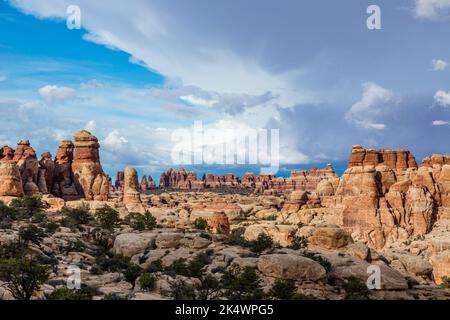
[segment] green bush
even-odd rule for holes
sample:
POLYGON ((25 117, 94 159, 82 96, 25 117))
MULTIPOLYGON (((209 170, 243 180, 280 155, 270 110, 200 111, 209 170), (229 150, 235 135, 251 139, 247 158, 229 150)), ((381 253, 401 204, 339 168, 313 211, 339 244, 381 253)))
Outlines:
POLYGON ((250 241, 250 250, 255 253, 259 254, 264 251, 273 247, 273 242, 272 238, 268 235, 262 233, 260 234, 259 234, 256 240, 254 240, 250 241))
POLYGON ((17 217, 21 219, 27 219, 32 217, 37 214, 41 213, 50 206, 48 204, 42 201, 41 198, 32 196, 25 196, 21 198, 16 198, 11 201, 10 207, 17 211, 17 217))
POLYGON ((145 273, 142 273, 139 279, 139 284, 142 289, 147 291, 151 291, 155 290, 156 286, 156 282, 157 280, 154 274, 147 272, 143 272, 145 273))
POLYGON ((332 270, 332 266, 330 262, 326 259, 321 256, 311 252, 304 252, 303 255, 304 256, 313 260, 317 262, 323 266, 327 272, 330 272, 332 270))
POLYGON ((200 284, 195 286, 196 294, 197 295, 196 299, 201 300, 213 300, 219 298, 221 293, 221 288, 219 280, 218 280, 213 276, 209 274, 200 278, 200 284))
POLYGON ((224 295, 227 299, 236 300, 249 300, 262 299, 264 295, 261 286, 261 281, 254 269, 250 267, 246 267, 242 270, 241 268, 236 265, 233 265, 223 274, 220 281, 222 286, 225 290, 224 295))
POLYGON ((440 285, 441 288, 446 289, 450 288, 450 277, 446 276, 443 276, 441 280, 442 280, 442 283, 440 285))
POLYGON ((145 214, 135 213, 136 212, 131 213, 124 219, 124 223, 128 225, 135 230, 141 231, 146 230, 151 230, 155 228, 156 226, 156 219, 150 212, 146 211, 145 214))
POLYGON ((304 249, 302 248, 307 248, 308 244, 308 241, 306 237, 302 236, 293 235, 292 241, 291 245, 288 246, 288 248, 295 250, 304 249))
POLYGON ((211 258, 205 253, 198 253, 188 264, 186 259, 182 258, 175 260, 170 266, 165 269, 166 272, 172 275, 182 275, 188 277, 202 278, 203 272, 203 268, 207 265, 211 263, 211 258))
POLYGON ((113 231, 115 227, 117 227, 120 221, 120 218, 118 212, 112 208, 106 205, 105 206, 97 211, 95 215, 96 221, 99 227, 103 229, 113 231))
POLYGON ((170 291, 164 294, 168 295, 175 300, 194 300, 196 299, 196 295, 195 288, 192 286, 187 284, 184 280, 180 279, 178 279, 174 281, 169 281, 170 291))
POLYGON ((362 282, 359 278, 352 276, 347 278, 346 278, 342 286, 343 288, 346 292, 345 299, 350 300, 365 300, 369 299, 369 296, 370 292, 365 283, 362 282))
POLYGON ((73 230, 79 229, 82 225, 90 223, 89 222, 91 217, 89 213, 86 209, 82 208, 64 208, 59 211, 63 215, 63 219, 61 221, 61 225, 65 227, 69 228, 73 230))
POLYGON ((271 296, 277 299, 284 300, 289 300, 293 299, 294 295, 296 294, 297 288, 294 280, 290 279, 286 280, 282 279, 276 279, 271 289, 270 290, 270 296, 271 296))
POLYGON ((14 241, 12 242, 7 243, 3 244, 0 244, 0 260, 3 259, 11 259, 23 257, 25 255, 27 247, 26 246, 23 242, 18 241, 14 241))
POLYGON ((119 255, 115 255, 111 257, 105 257, 103 256, 96 259, 96 264, 100 269, 101 270, 105 272, 123 272, 131 266, 130 259, 130 258, 119 255))
POLYGON ((17 217, 18 213, 16 209, 8 206, 2 201, 0 201, 0 222, 10 222, 17 219, 17 217))
POLYGON ((6 287, 13 297, 20 300, 30 300, 34 292, 43 284, 48 280, 49 272, 47 266, 43 265, 24 257, 21 258, 0 260, 0 280, 6 283, 6 287))
POLYGON ((209 228, 207 220, 204 219, 204 218, 198 217, 194 222, 194 227, 199 230, 207 230, 209 228))
POLYGON ((55 233, 58 229, 59 228, 59 224, 54 222, 49 222, 45 224, 44 227, 47 234, 51 234, 55 233))
POLYGON ((86 250, 86 246, 82 241, 78 240, 74 241, 73 241, 68 244, 65 249, 66 253, 71 252, 83 252, 86 250))
POLYGON ((94 295, 92 291, 85 288, 83 288, 76 290, 77 289, 73 290, 66 288, 68 287, 62 287, 64 288, 57 289, 50 294, 45 296, 47 300, 91 300, 93 300, 92 299, 94 295))
POLYGON ((40 228, 32 224, 29 225, 25 227, 21 227, 19 231, 19 240, 24 243, 32 243, 38 245, 40 245, 40 243, 45 235, 44 231, 40 228))
POLYGON ((142 268, 139 266, 135 264, 130 263, 127 267, 123 273, 124 273, 125 280, 131 284, 132 286, 132 288, 134 288, 136 280, 141 274, 142 272, 142 268))
POLYGON ((123 297, 122 297, 115 293, 109 293, 104 296, 102 300, 127 300, 123 297))
POLYGON ((161 259, 157 259, 159 260, 152 261, 148 267, 147 266, 146 272, 152 273, 159 272, 163 271, 164 269, 161 259))
POLYGON ((245 228, 243 227, 238 227, 240 228, 233 229, 225 242, 226 244, 231 245, 235 245, 243 247, 249 247, 249 241, 248 241, 244 238, 245 228))

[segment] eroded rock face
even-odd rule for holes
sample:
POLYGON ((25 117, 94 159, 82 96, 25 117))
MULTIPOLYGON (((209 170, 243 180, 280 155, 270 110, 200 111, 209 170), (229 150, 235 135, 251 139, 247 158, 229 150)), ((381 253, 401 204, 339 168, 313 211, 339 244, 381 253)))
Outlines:
POLYGON ((297 281, 316 281, 325 278, 326 274, 326 270, 318 263, 308 258, 292 254, 274 254, 270 255, 264 255, 259 258, 257 265, 258 270, 267 276, 284 279, 289 279, 297 281))
POLYGON ((128 167, 126 167, 124 173, 124 186, 123 203, 126 204, 141 203, 140 193, 139 191, 140 189, 138 181, 138 176, 137 172, 134 168, 128 167))
POLYGON ((54 179, 52 187, 52 194, 65 200, 68 201, 76 200, 80 198, 80 196, 75 183, 75 178, 72 171, 72 166, 74 146, 70 140, 63 140, 59 145, 55 158, 54 179))
POLYGON ((230 231, 230 225, 229 220, 227 216, 224 212, 215 212, 207 219, 208 225, 214 232, 228 234, 230 231))
POLYGON ((339 227, 330 225, 331 226, 324 226, 316 228, 313 233, 311 237, 309 237, 309 243, 312 245, 327 249, 338 249, 344 247, 353 242, 351 236, 346 233, 339 227))
POLYGON ((14 160, 8 161, 0 161, 0 196, 7 196, 20 197, 24 195, 21 176, 19 168, 14 160))
POLYGON ((349 161, 348 168, 359 166, 376 166, 382 164, 387 166, 398 171, 403 171, 409 168, 417 168, 417 164, 415 159, 408 150, 390 150, 382 149, 378 150, 372 149, 365 149, 359 145, 353 145, 352 150, 349 161))
POLYGON ((52 156, 50 152, 45 152, 41 155, 41 159, 39 162, 40 169, 39 170, 39 188, 42 193, 46 194, 50 193, 53 187, 54 178, 55 172, 55 163, 52 159, 52 156))
POLYGON ((18 166, 21 173, 22 180, 24 193, 31 196, 36 195, 40 193, 38 185, 39 164, 37 158, 36 153, 32 147, 30 146, 30 142, 27 140, 21 140, 18 144, 14 154, 13 160, 16 161, 18 166))
POLYGON ((99 149, 100 147, 97 138, 87 131, 83 130, 74 133, 75 145, 75 153, 72 168, 79 190, 79 192, 85 199, 92 200, 106 201, 109 193, 109 185, 108 178, 104 172, 100 163, 99 149))

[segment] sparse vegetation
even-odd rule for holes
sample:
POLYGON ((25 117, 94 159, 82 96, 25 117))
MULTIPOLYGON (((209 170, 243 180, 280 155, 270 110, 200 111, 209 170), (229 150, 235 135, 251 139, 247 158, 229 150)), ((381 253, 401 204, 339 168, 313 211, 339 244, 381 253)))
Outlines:
POLYGON ((156 282, 157 280, 155 275, 151 273, 147 272, 145 272, 141 274, 139 280, 139 284, 142 289, 147 291, 151 291, 155 290, 156 286, 156 282))
POLYGON ((292 240, 291 245, 287 246, 291 249, 296 250, 303 249, 308 247, 308 241, 306 237, 302 236, 295 235, 295 234, 296 233, 292 234, 292 240))
POLYGON ((352 276, 348 278, 347 278, 342 285, 342 286, 346 293, 345 298, 345 299, 350 300, 365 300, 369 299, 369 296, 370 292, 365 283, 362 282, 359 278, 352 276))
POLYGON ((261 281, 253 268, 249 267, 242 269, 236 265, 229 267, 222 276, 220 283, 224 289, 224 295, 227 299, 238 300, 262 299, 264 295, 261 285, 261 281))
POLYGON ((128 225, 135 230, 142 231, 147 230, 151 230, 155 228, 157 224, 156 219, 150 212, 146 211, 145 214, 136 213, 136 212, 128 214, 128 216, 124 219, 124 223, 128 225))
POLYGON ((198 217, 194 222, 194 227, 199 230, 207 230, 209 228, 207 220, 204 219, 204 218, 198 217))
POLYGON ((120 218, 118 212, 112 208, 106 205, 105 206, 98 210, 95 215, 96 221, 98 226, 102 229, 113 231, 118 225, 120 221, 120 218))
POLYGON ((73 230, 80 229, 83 224, 87 224, 90 220, 90 215, 88 211, 86 209, 82 208, 64 208, 59 212, 63 215, 63 219, 61 221, 61 225, 65 227, 69 228, 73 230))
POLYGON ((294 280, 290 279, 285 280, 283 279, 276 279, 271 289, 270 290, 270 296, 271 296, 277 299, 284 300, 291 300, 295 296, 297 289, 297 287, 294 280))
POLYGON ((25 244, 32 243, 37 245, 41 245, 40 244, 42 240, 44 236, 45 238, 45 232, 40 228, 32 224, 30 224, 25 227, 21 227, 19 231, 19 241, 25 243, 25 244))
POLYGON ((34 292, 39 289, 39 287, 47 281, 49 274, 48 267, 30 259, 25 257, 15 258, 0 260, 0 280, 6 283, 6 287, 13 297, 20 300, 30 300, 34 292))
POLYGON ((94 295, 93 290, 90 290, 86 288, 76 289, 72 290, 67 288, 68 287, 62 287, 64 288, 57 289, 50 294, 45 296, 47 300, 91 300, 93 300, 92 299, 94 295))
POLYGON ((27 219, 31 218, 36 215, 43 212, 47 207, 48 209, 48 204, 42 201, 41 197, 29 196, 25 196, 21 198, 14 198, 11 202, 9 206, 17 212, 17 217, 20 219, 27 219))
POLYGON ((450 277, 446 276, 443 276, 441 280, 442 280, 441 284, 440 285, 441 288, 446 289, 450 288, 450 277))
POLYGON ((259 234, 256 240, 253 240, 249 242, 249 246, 251 251, 258 254, 273 247, 273 241, 271 237, 269 235, 265 234, 259 234))

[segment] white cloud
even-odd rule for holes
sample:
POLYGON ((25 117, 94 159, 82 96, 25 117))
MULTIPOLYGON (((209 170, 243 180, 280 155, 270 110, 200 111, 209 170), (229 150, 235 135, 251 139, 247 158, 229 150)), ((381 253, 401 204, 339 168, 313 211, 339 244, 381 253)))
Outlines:
POLYGON ((115 129, 114 130, 110 132, 102 142, 102 146, 103 145, 107 148, 113 151, 119 150, 123 148, 128 144, 128 140, 120 134, 119 130, 115 129))
POLYGON ((345 116, 346 119, 364 128, 380 130, 385 129, 386 125, 375 120, 393 111, 393 107, 397 105, 400 101, 400 98, 395 95, 393 91, 384 88, 372 82, 363 83, 363 93, 361 99, 352 105, 352 106, 345 116))
POLYGON ((40 88, 38 91, 41 97, 45 99, 46 101, 53 102, 59 101, 61 102, 71 98, 74 98, 76 95, 76 91, 73 89, 68 87, 52 85, 47 85, 45 86, 40 88))
MULTIPOLYGON (((172 10, 166 6, 165 1, 151 2, 140 0, 133 1, 133 6, 123 6, 123 1, 108 1, 108 7, 99 2, 80 0, 77 4, 82 8, 83 26, 88 32, 84 39, 129 53, 131 62, 140 64, 165 76, 170 79, 179 79, 183 85, 193 85, 208 91, 239 94, 260 95, 271 91, 281 107, 289 107, 297 103, 310 102, 318 97, 302 88, 301 81, 304 72, 300 66, 293 67, 280 71, 275 71, 272 65, 265 67, 256 54, 249 56, 245 48, 251 49, 249 45, 232 48, 224 38, 230 37, 223 30, 229 30, 228 26, 222 25, 217 28, 208 28, 193 24, 185 19, 185 13, 181 10, 172 10)), ((66 18, 65 8, 72 2, 68 0, 15 0, 11 2, 23 11, 42 18, 66 18)))
POLYGON ((442 120, 434 120, 432 123, 433 126, 438 126, 449 125, 450 123, 450 122, 442 120))
POLYGON ((97 125, 95 121, 96 120, 92 120, 88 121, 84 127, 84 129, 94 134, 95 134, 95 130, 97 125))
POLYGON ((430 19, 435 20, 447 15, 450 11, 450 0, 415 0, 415 13, 417 17, 425 19, 430 19))
POLYGON ((180 99, 191 104, 196 105, 210 107, 219 102, 216 100, 208 99, 204 99, 191 94, 189 95, 185 95, 180 97, 180 99))
POLYGON ((434 59, 433 61, 432 59, 432 64, 434 72, 435 71, 442 71, 446 69, 448 65, 448 62, 445 61, 440 59, 434 59))
POLYGON ((448 92, 446 92, 442 90, 439 90, 435 93, 434 98, 434 102, 439 105, 443 107, 447 107, 450 106, 450 91, 448 92))

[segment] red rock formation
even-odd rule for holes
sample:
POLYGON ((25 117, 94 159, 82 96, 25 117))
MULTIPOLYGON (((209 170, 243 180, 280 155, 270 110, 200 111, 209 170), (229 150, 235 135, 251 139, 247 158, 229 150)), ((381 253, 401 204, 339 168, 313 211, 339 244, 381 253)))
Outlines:
POLYGON ((52 160, 52 156, 50 152, 45 152, 41 155, 42 159, 39 162, 40 169, 39 170, 39 188, 42 193, 46 194, 50 193, 53 187, 54 178, 55 170, 55 162, 52 160))
POLYGON ((109 184, 108 179, 102 168, 100 161, 99 150, 100 146, 96 137, 89 132, 84 130, 74 133, 75 145, 75 155, 72 164, 72 169, 76 180, 79 193, 87 200, 95 200, 106 201, 109 193, 109 184))
POLYGON ((18 144, 14 154, 13 160, 16 161, 18 166, 21 173, 22 180, 24 193, 27 195, 34 195, 39 194, 38 181, 39 168, 39 164, 37 158, 36 153, 32 147, 30 146, 30 142, 27 140, 21 140, 18 144))
POLYGON ((140 191, 145 193, 148 189, 148 181, 145 175, 144 175, 141 180, 140 184, 139 185, 139 189, 140 191))
POLYGON ((118 173, 117 171, 115 182, 115 190, 118 191, 123 191, 124 183, 124 173, 123 171, 119 171, 118 173))
POLYGON ((417 168, 417 164, 415 159, 413 155, 407 150, 392 150, 382 149, 378 150, 372 149, 365 149, 359 145, 353 145, 351 153, 349 160, 348 168, 359 166, 365 166, 369 165, 376 166, 380 164, 383 164, 389 167, 398 171, 403 171, 409 168, 417 168))
POLYGON ((76 200, 80 198, 78 191, 75 184, 75 178, 72 171, 72 166, 74 146, 70 140, 63 140, 60 144, 57 151, 55 159, 54 179, 52 189, 52 194, 58 197, 62 198, 67 201, 76 200))
POLYGON ((201 184, 197 178, 195 172, 191 171, 192 172, 187 172, 183 169, 177 170, 170 169, 166 172, 161 174, 160 179, 160 183, 159 187, 163 189, 172 189, 191 190, 194 183, 198 190, 198 188, 201 184))
POLYGON ((13 149, 6 145, 4 147, 0 149, 0 161, 8 161, 13 160, 14 156, 14 152, 15 153, 13 149))
POLYGON ((215 212, 209 217, 207 221, 208 225, 214 232, 228 234, 230 231, 230 225, 229 220, 227 216, 224 212, 218 211, 216 212, 215 212))
POLYGON ((241 180, 241 184, 244 188, 253 189, 255 188, 255 177, 253 173, 249 172, 245 173, 241 180))
POLYGON ((4 160, 0 161, 0 196, 7 196, 20 197, 24 195, 21 176, 19 168, 14 160, 4 160))
POLYGON ((141 200, 139 190, 138 176, 136 171, 134 168, 128 167, 126 167, 124 173, 124 186, 123 203, 126 204, 141 203, 141 200))

